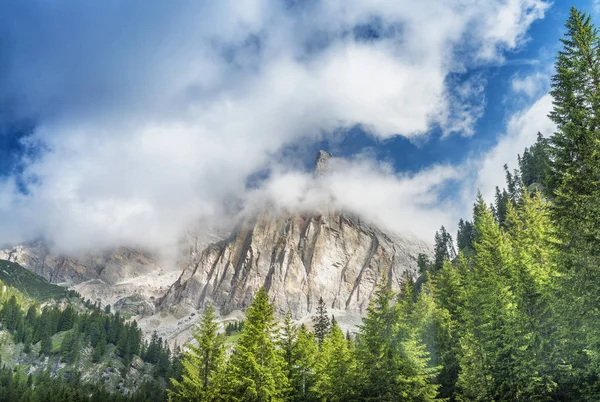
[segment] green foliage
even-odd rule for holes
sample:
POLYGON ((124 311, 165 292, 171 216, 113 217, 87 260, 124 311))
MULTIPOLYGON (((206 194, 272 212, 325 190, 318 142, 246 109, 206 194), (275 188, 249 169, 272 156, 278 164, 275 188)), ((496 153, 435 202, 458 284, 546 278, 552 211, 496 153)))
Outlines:
POLYGON ((456 252, 454 248, 452 236, 447 232, 444 226, 441 226, 440 230, 435 233, 434 242, 434 260, 431 268, 433 272, 440 271, 442 267, 445 260, 453 260, 456 256, 456 252))
MULTIPOLYGON (((26 295, 39 301, 45 301, 49 299, 60 299, 66 297, 71 293, 64 288, 50 283, 38 275, 22 267, 18 264, 4 260, 0 260, 0 281, 9 286, 19 289, 19 291, 26 295)), ((73 291, 73 295, 77 294, 73 291)))
POLYGON ((522 157, 519 158, 519 169, 521 173, 521 180, 525 188, 529 189, 533 185, 542 186, 545 190, 548 180, 548 176, 550 173, 551 166, 550 153, 550 147, 549 140, 540 133, 538 131, 536 143, 530 147, 525 149, 522 157))
POLYGON ((330 330, 331 323, 327 314, 327 310, 324 302, 321 296, 318 303, 315 316, 312 317, 315 337, 320 347, 328 334, 330 330))
POLYGON ((171 379, 173 387, 169 392, 173 401, 213 401, 221 399, 224 373, 224 335, 218 333, 219 325, 215 320, 214 308, 209 303, 206 307, 201 321, 193 333, 194 342, 188 345, 188 349, 183 355, 181 360, 182 368, 182 380, 171 379))
POLYGON ((460 219, 458 225, 457 242, 458 250, 466 254, 470 254, 472 251, 473 243, 475 235, 474 228, 471 222, 460 219))
MULTIPOLYGON (((91 363, 100 363, 111 343, 126 370, 133 356, 141 354, 142 343, 141 332, 135 322, 127 323, 120 315, 105 314, 96 306, 90 305, 90 310, 78 311, 70 304, 55 304, 49 301, 43 308, 36 302, 22 294, 19 290, 6 285, 0 281, 0 329, 9 332, 13 343, 23 345, 23 352, 30 355, 34 344, 39 346, 39 354, 54 361, 59 358, 70 367, 79 361, 85 348, 92 348, 91 363), (109 333, 114 327, 119 329, 119 333, 109 340, 109 333)), ((157 378, 144 386, 146 390, 154 388, 152 401, 164 394, 165 381, 171 366, 168 349, 161 339, 157 352, 156 373, 157 378), (161 392, 155 392, 158 388, 164 389, 161 392)), ((52 380, 49 386, 62 390, 73 400, 89 400, 91 394, 94 397, 108 394, 95 388, 83 387, 93 390, 83 396, 75 391, 71 385, 52 380)), ((29 388, 12 390, 17 393, 22 391, 26 394, 37 395, 32 389, 35 384, 23 382, 29 388)), ((5 380, 14 384, 19 379, 13 376, 9 379, 6 375, 5 380)), ((122 400, 136 400, 137 396, 130 395, 122 400)), ((44 379, 44 374, 35 374, 36 378, 44 379)))
MULTIPOLYGON (((429 354, 422 340, 421 328, 426 332, 424 322, 419 323, 415 322, 417 310, 412 294, 414 290, 410 289, 410 282, 406 282, 403 297, 396 302, 397 298, 396 294, 388 288, 387 281, 383 280, 378 286, 361 327, 359 337, 360 341, 357 348, 359 396, 364 400, 395 400, 420 401, 435 400, 438 386, 432 382, 437 370, 429 365, 429 354)), ((425 315, 418 318, 424 320, 425 315)))
POLYGON ((600 324, 600 312, 597 307, 600 290, 600 111, 600 42, 598 29, 593 24, 590 16, 573 8, 566 24, 567 31, 562 41, 563 47, 558 56, 552 81, 553 109, 549 116, 556 124, 557 130, 550 139, 550 159, 549 192, 552 199, 551 209, 552 217, 557 226, 557 235, 560 241, 560 252, 557 258, 560 276, 557 294, 557 317, 562 318, 558 326, 561 342, 559 346, 562 366, 568 368, 559 381, 559 395, 579 395, 580 399, 594 400, 600 398, 600 388, 597 379, 600 374, 600 340, 597 330, 600 324))
POLYGON ((329 334, 325 338, 318 353, 318 358, 315 365, 315 382, 312 388, 312 392, 316 395, 319 400, 330 401, 344 401, 351 400, 353 396, 353 387, 356 368, 356 363, 351 349, 336 321, 333 320, 329 334))
POLYGON ((308 331, 303 324, 297 332, 295 338, 292 348, 291 364, 287 366, 288 380, 291 388, 290 392, 289 399, 297 401, 305 401, 313 399, 313 392, 315 380, 315 368, 317 360, 318 347, 314 335, 308 331))
POLYGON ((240 338, 228 363, 226 375, 228 384, 228 399, 242 401, 272 401, 283 400, 288 388, 288 380, 284 371, 284 361, 281 351, 277 346, 277 327, 274 315, 273 304, 269 302, 266 290, 261 288, 248 309, 245 324, 240 338))

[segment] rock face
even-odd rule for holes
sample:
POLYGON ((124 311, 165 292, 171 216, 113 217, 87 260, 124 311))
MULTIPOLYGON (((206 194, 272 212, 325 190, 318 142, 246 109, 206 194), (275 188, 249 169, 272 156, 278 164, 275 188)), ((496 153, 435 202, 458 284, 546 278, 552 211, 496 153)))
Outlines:
POLYGON ((125 313, 144 315, 153 313, 156 299, 162 297, 179 276, 189 260, 191 256, 195 255, 209 244, 223 238, 222 229, 211 227, 201 221, 186 233, 179 244, 180 254, 166 261, 151 253, 127 247, 120 247, 110 250, 65 255, 54 252, 43 242, 39 241, 18 245, 8 249, 0 250, 0 260, 8 260, 14 262, 54 283, 66 285, 80 293, 84 298, 99 302, 103 305, 112 304, 114 310, 121 310, 125 313))
POLYGON ((265 209, 259 215, 245 219, 231 234, 228 238, 208 246, 203 252, 193 257, 179 278, 159 302, 159 309, 167 309, 174 306, 198 309, 210 302, 224 314, 237 309, 246 309, 260 286, 265 286, 280 313, 290 311, 297 320, 313 313, 320 296, 329 308, 359 314, 365 311, 377 282, 385 274, 394 289, 398 289, 406 274, 415 276, 417 267, 416 262, 418 253, 430 253, 428 247, 422 242, 388 234, 348 214, 328 211, 321 213, 289 214, 278 214, 265 209))
POLYGON ((116 283, 123 279, 132 277, 148 271, 148 267, 156 265, 155 256, 129 248, 121 247, 115 250, 92 254, 88 253, 75 256, 65 256, 54 253, 42 242, 35 242, 0 251, 0 258, 17 263, 43 277, 52 283, 76 284, 87 280, 98 279, 108 283, 116 283))
POLYGON ((315 175, 319 176, 325 174, 328 169, 330 161, 333 157, 333 155, 321 149, 317 154, 315 162, 314 171, 315 175))

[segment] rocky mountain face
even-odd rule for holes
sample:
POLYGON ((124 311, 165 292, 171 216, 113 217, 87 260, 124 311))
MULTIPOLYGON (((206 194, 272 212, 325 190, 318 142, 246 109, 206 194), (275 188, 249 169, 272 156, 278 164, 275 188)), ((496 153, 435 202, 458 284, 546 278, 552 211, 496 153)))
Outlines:
POLYGON ((200 223, 189 230, 182 239, 179 246, 180 252, 176 258, 166 260, 153 253, 128 247, 120 247, 108 250, 67 255, 55 252, 45 243, 40 241, 23 244, 0 251, 0 260, 6 260, 17 263, 23 267, 41 276, 52 283, 65 285, 79 292, 84 298, 99 302, 103 305, 110 304, 116 309, 132 314, 146 315, 155 312, 155 300, 163 296, 180 274, 191 255, 195 255, 209 244, 222 238, 221 229, 210 227, 205 223, 200 223))
POLYGON ((359 315, 365 311, 378 281, 385 275, 394 289, 398 289, 407 274, 415 277, 417 254, 430 252, 426 244, 416 240, 392 235, 363 222, 357 217, 339 212, 293 214, 289 213, 279 214, 265 210, 256 216, 245 219, 231 234, 228 238, 207 247, 203 252, 192 259, 179 278, 159 302, 159 309, 166 309, 173 306, 200 309, 209 301, 225 314, 237 309, 242 310, 248 306, 257 290, 262 286, 266 287, 279 312, 283 314, 289 310, 296 319, 300 319, 314 312, 317 302, 321 296, 329 308, 359 315))
POLYGON ((0 250, 0 259, 6 260, 17 263, 53 283, 76 284, 87 280, 100 279, 109 283, 115 283, 121 280, 138 274, 147 270, 147 267, 156 263, 155 257, 150 254, 129 248, 121 247, 115 250, 97 253, 85 253, 73 256, 66 256, 52 252, 49 247, 42 242, 35 242, 16 246, 10 249, 0 250))
MULTIPOLYGON (((363 221, 357 216, 339 211, 330 210, 326 204, 321 210, 302 213, 282 212, 266 207, 259 213, 248 216, 223 240, 210 245, 201 252, 190 253, 190 259, 179 278, 158 303, 159 310, 179 309, 196 310, 210 302, 224 314, 247 308, 258 288, 264 285, 281 315, 289 311, 297 320, 312 314, 321 296, 329 309, 357 316, 365 311, 378 281, 385 276, 393 288, 398 290, 406 275, 416 276, 417 268, 416 260, 419 253, 430 254, 430 248, 421 241, 387 233, 363 221)), ((326 174, 333 159, 332 155, 324 151, 318 151, 313 172, 316 177, 326 174)))

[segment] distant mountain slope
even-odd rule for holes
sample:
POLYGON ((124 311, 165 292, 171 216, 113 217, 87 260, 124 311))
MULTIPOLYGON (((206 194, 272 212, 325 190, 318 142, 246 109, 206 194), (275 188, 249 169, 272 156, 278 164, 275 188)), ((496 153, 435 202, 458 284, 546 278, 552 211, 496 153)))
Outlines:
POLYGON ((68 290, 60 286, 50 283, 45 279, 38 275, 24 268, 16 263, 4 260, 0 260, 0 280, 6 284, 15 288, 30 297, 42 301, 54 298, 59 299, 67 296, 68 290))

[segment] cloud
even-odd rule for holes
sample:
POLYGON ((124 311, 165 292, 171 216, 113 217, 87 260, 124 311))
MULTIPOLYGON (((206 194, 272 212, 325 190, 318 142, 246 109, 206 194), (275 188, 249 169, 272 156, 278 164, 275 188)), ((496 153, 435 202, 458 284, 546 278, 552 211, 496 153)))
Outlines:
MULTIPOLYGON (((482 111, 448 77, 472 67, 501 62, 503 52, 521 45, 531 22, 542 17, 549 4, 540 0, 400 1, 277 1, 259 0, 207 2, 187 1, 172 3, 41 1, 4 1, 0 7, 1 47, 0 104, 8 106, 10 119, 33 119, 38 123, 28 143, 42 143, 47 151, 27 162, 21 175, 0 182, 0 243, 13 243, 39 236, 51 239, 64 250, 110 246, 125 243, 154 247, 170 243, 197 218, 220 214, 223 199, 246 197, 246 177, 267 165, 278 151, 289 143, 318 140, 338 129, 360 124, 381 140, 398 135, 416 139, 435 126, 469 135, 482 111), (19 191, 18 181, 28 183, 27 192, 19 191)), ((414 201, 397 193, 412 181, 375 170, 374 182, 391 186, 399 210, 416 211, 414 201)), ((387 196, 375 192, 369 201, 356 202, 356 209, 368 209, 387 196)), ((352 182, 347 182, 348 193, 335 189, 337 196, 354 196, 352 182)), ((477 81, 465 84, 482 98, 477 81)), ((353 173, 354 183, 370 184, 364 177, 353 173)), ((419 200, 427 194, 407 191, 419 200)), ((438 191, 434 183, 426 191, 438 191)))
POLYGON ((436 165, 415 174, 407 174, 395 173, 390 165, 374 161, 367 156, 362 155, 349 160, 335 158, 330 161, 327 172, 316 177, 311 173, 281 170, 275 172, 263 187, 250 194, 250 208, 267 204, 282 210, 318 211, 339 210, 359 214, 362 218, 388 230, 408 236, 413 236, 429 242, 442 222, 453 222, 457 219, 456 210, 449 201, 443 201, 439 196, 447 186, 456 184, 464 175, 464 169, 445 165, 436 165))
POLYGON ((482 157, 469 162, 472 171, 476 172, 475 187, 467 186, 465 190, 465 196, 467 200, 473 200, 478 188, 484 198, 491 202, 493 199, 496 186, 503 187, 505 182, 504 164, 508 164, 511 169, 518 168, 517 155, 522 153, 524 149, 535 143, 538 131, 548 138, 555 130, 555 125, 547 116, 552 107, 552 96, 546 93, 527 107, 511 116, 507 124, 506 131, 499 137, 496 145, 482 157))
POLYGON ((547 87, 549 80, 549 75, 538 72, 537 72, 523 76, 518 74, 514 75, 511 80, 511 87, 512 91, 518 94, 525 94, 528 98, 532 99, 541 94, 547 87))

